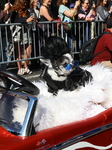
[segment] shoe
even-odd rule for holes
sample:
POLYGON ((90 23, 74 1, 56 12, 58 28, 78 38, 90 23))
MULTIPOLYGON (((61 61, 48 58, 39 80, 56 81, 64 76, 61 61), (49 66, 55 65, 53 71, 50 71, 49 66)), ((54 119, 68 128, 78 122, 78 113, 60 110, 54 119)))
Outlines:
POLYGON ((32 70, 31 72, 30 70, 27 66, 25 69, 24 67, 24 74, 32 74, 32 70))
POLYGON ((20 75, 24 75, 24 68, 22 68, 18 70, 17 74, 20 75))

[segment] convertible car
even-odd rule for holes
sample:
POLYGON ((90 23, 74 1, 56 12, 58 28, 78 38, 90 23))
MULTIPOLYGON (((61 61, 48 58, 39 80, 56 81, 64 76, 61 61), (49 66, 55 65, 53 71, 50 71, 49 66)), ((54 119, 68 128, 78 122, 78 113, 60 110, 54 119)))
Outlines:
POLYGON ((101 150, 112 150, 112 108, 109 108, 94 116, 89 118, 60 125, 50 128, 44 129, 39 131, 35 130, 37 125, 34 124, 34 120, 36 109, 38 109, 38 105, 39 97, 38 99, 39 91, 37 86, 23 78, 8 71, 0 69, 0 74, 0 150, 56 150, 54 149, 63 150, 61 149, 68 150, 90 150, 94 149, 101 150))

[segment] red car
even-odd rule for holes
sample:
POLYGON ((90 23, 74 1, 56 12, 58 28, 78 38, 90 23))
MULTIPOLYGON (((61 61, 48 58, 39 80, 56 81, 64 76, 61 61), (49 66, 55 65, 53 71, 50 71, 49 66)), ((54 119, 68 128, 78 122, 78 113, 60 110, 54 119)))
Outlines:
POLYGON ((28 81, 21 77, 13 74, 7 71, 0 69, 0 79, 1 84, 0 89, 0 150, 56 150, 54 149, 63 150, 61 149, 70 150, 90 150, 94 149, 101 150, 112 150, 112 107, 94 117, 84 120, 71 123, 55 127, 40 131, 36 133, 35 128, 33 124, 33 120, 37 103, 38 103, 37 95, 39 94, 39 89, 34 85, 28 81), (22 109, 23 103, 26 109, 22 109), (22 110, 22 115, 20 114, 22 110))

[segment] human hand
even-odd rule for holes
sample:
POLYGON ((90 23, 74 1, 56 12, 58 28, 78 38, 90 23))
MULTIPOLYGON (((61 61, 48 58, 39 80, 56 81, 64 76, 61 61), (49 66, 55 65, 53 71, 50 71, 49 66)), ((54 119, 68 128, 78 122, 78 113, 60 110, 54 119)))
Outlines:
POLYGON ((32 16, 31 16, 25 21, 27 22, 31 22, 35 21, 35 18, 32 16))
POLYGON ((5 12, 9 11, 10 7, 11 9, 11 3, 9 2, 7 3, 6 3, 4 7, 4 11, 7 11, 5 12))
POLYGON ((80 0, 79 0, 75 2, 75 6, 73 7, 78 7, 80 4, 81 3, 80 0))
POLYGON ((86 17, 85 20, 88 21, 92 21, 92 18, 88 17, 86 17))
POLYGON ((110 13, 112 13, 112 7, 111 5, 109 12, 110 13))
MULTIPOLYGON (((35 23, 39 22, 37 20, 36 18, 35 20, 35 13, 30 13, 30 17, 33 17, 33 20, 31 20, 35 23)), ((30 22, 31 22, 31 21, 30 20, 30 22)))
POLYGON ((68 22, 62 22, 63 25, 68 25, 70 23, 68 22))

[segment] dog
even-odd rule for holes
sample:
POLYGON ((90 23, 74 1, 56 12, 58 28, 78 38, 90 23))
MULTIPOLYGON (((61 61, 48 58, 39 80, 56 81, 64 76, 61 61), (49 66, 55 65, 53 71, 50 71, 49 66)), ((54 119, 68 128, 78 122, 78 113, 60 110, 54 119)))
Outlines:
POLYGON ((45 45, 42 49, 42 54, 43 58, 39 60, 45 64, 45 68, 43 70, 41 74, 41 79, 44 79, 46 82, 48 86, 48 91, 56 95, 60 89, 72 91, 80 87, 81 86, 86 86, 84 85, 92 80, 92 76, 91 73, 86 70, 81 69, 76 62, 75 60, 75 63, 71 55, 67 44, 64 39, 56 36, 50 36, 46 41, 45 45))

